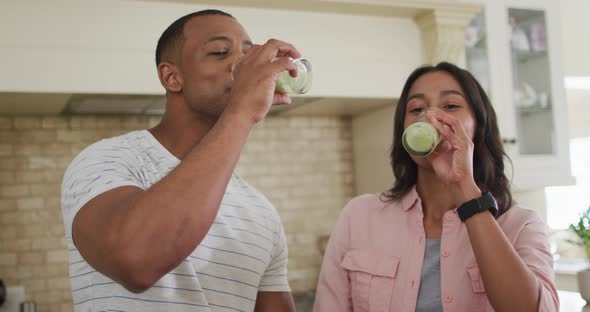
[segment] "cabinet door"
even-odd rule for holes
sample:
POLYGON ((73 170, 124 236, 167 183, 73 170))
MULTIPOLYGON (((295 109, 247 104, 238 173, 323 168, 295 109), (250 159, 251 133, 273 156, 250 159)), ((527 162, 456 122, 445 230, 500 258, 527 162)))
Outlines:
MULTIPOLYGON (((486 1, 484 17, 487 56, 470 46, 470 26, 466 30, 466 55, 468 67, 480 82, 488 81, 487 90, 496 111, 505 148, 514 166, 507 168, 517 189, 530 189, 553 185, 564 185, 572 182, 569 161, 569 143, 566 108, 562 69, 559 15, 559 3, 555 1, 535 0, 507 0, 503 1, 486 1), (481 69, 486 57, 488 61, 485 72, 481 69), (469 59, 476 56, 477 60, 469 59)), ((471 24, 482 24, 476 20, 471 24)))
POLYGON ((506 101, 508 105, 506 109, 508 126, 505 141, 508 151, 514 162, 514 181, 517 187, 527 189, 553 185, 564 185, 572 182, 569 160, 569 137, 562 69, 559 17, 559 4, 553 1, 510 1, 503 10, 504 28, 506 53, 508 61, 505 65, 509 70, 505 87, 508 91, 506 101))
POLYGON ((505 86, 506 77, 510 75, 510 71, 507 67, 508 62, 507 58, 504 54, 505 43, 504 26, 502 22, 501 23, 504 6, 500 3, 496 1, 490 1, 485 4, 483 11, 476 15, 471 22, 465 29, 466 67, 480 83, 488 95, 496 113, 498 120, 500 131, 506 146, 514 145, 516 141, 513 131, 513 121, 510 106, 506 104, 508 95, 505 86))
POLYGON ((553 95, 547 27, 546 10, 538 9, 507 8, 509 30, 510 64, 512 79, 511 92, 515 126, 515 135, 519 156, 540 155, 557 155, 555 115, 556 105, 553 95))
POLYGON ((466 67, 482 86, 489 97, 494 98, 491 93, 490 66, 488 48, 488 34, 487 19, 484 10, 476 15, 465 29, 465 49, 466 67))

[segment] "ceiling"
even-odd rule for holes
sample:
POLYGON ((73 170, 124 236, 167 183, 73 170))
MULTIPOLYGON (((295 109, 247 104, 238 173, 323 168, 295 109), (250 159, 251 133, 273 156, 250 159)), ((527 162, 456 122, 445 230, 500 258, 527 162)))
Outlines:
POLYGON ((289 0, 192 0, 146 0, 149 1, 158 2, 181 3, 208 4, 218 6, 228 6, 258 8, 286 10, 305 11, 327 13, 332 13, 356 15, 381 16, 411 18, 423 12, 426 9, 417 8, 420 1, 414 1, 410 0, 404 1, 379 1, 322 0, 299 0, 295 1, 289 0))

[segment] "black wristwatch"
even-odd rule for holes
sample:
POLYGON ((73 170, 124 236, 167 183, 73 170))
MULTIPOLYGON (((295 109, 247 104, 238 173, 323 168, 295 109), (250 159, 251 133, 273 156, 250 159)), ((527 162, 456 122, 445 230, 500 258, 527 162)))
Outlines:
POLYGON ((489 210, 495 218, 498 214, 498 210, 496 200, 490 192, 485 192, 482 196, 468 201, 462 204, 457 210, 458 215, 461 221, 464 222, 469 218, 476 214, 489 210))

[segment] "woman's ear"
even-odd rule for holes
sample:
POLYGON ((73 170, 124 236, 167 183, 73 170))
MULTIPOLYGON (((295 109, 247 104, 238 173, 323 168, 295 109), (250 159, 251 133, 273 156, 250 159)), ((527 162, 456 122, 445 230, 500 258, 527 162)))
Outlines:
POLYGON ((164 88, 169 92, 177 93, 182 91, 183 87, 183 83, 182 76, 180 73, 179 69, 176 65, 167 62, 163 62, 158 65, 158 75, 161 83, 164 88))

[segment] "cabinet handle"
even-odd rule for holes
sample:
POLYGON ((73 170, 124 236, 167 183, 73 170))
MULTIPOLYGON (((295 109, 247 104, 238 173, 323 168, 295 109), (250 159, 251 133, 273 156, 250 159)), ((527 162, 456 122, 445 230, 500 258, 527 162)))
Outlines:
POLYGON ((504 144, 516 144, 516 139, 514 138, 509 138, 511 139, 505 138, 503 138, 502 141, 504 144))

